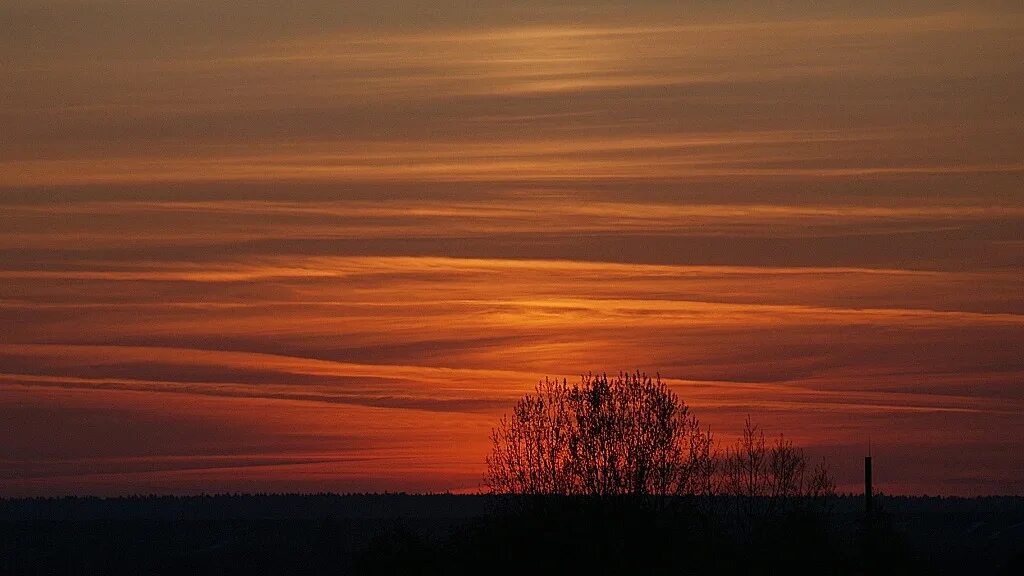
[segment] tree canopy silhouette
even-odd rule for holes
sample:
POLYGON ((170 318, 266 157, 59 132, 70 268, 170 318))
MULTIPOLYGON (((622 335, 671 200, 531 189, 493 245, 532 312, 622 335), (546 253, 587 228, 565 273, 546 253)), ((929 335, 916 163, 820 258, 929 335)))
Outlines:
POLYGON ((715 468, 712 437, 691 413, 687 405, 656 376, 652 378, 640 372, 610 377, 604 374, 583 376, 578 384, 546 379, 539 383, 532 394, 527 394, 492 432, 493 451, 487 460, 486 481, 492 491, 500 493, 539 495, 582 495, 593 496, 648 495, 665 496, 710 492, 715 468))
POLYGON ((782 435, 770 445, 761 430, 748 419, 735 445, 720 452, 710 431, 702 427, 689 408, 661 379, 638 372, 609 377, 605 374, 583 376, 579 383, 547 379, 537 384, 533 393, 526 394, 492 431, 492 451, 487 460, 486 482, 493 493, 533 495, 638 496, 720 495, 733 497, 742 506, 744 515, 770 515, 786 507, 805 504, 834 493, 835 483, 823 461, 812 467, 805 453, 782 435))

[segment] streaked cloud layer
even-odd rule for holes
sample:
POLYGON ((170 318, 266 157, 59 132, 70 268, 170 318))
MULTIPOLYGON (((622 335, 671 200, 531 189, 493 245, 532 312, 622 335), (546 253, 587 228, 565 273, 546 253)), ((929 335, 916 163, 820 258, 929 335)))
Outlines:
POLYGON ((659 370, 726 442, 747 413, 831 459, 845 488, 857 485, 857 458, 870 435, 886 492, 1022 493, 1024 423, 1024 158, 1023 154, 1024 12, 1008 3, 865 5, 781 3, 757 11, 742 3, 594 2, 558 8, 542 4, 386 2, 360 7, 308 2, 298 4, 45 2, 15 0, 0 7, 0 118, 0 411, 0 495, 240 490, 470 490, 478 488, 489 428, 539 377, 618 368, 659 370))

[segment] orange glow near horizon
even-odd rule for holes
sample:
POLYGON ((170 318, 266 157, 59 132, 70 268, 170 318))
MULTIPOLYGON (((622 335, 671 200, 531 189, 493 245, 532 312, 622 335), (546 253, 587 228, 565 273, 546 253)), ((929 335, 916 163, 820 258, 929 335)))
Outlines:
POLYGON ((809 8, 782 2, 755 16, 727 7, 679 7, 643 0, 625 16, 613 11, 480 2, 461 10, 399 1, 359 10, 304 1, 300 10, 236 22, 226 0, 191 6, 156 2, 105 8, 16 0, 0 6, 0 22, 13 23, 0 53, 0 112, 6 135, 0 142, 0 414, 0 495, 241 491, 479 490, 490 427, 539 379, 603 370, 657 371, 727 444, 749 414, 772 434, 782 432, 833 464, 841 489, 857 490, 859 457, 869 435, 875 446, 877 483, 886 493, 1024 494, 1019 442, 1024 435, 1024 164, 1020 99, 1024 14, 993 2, 958 11, 809 8))

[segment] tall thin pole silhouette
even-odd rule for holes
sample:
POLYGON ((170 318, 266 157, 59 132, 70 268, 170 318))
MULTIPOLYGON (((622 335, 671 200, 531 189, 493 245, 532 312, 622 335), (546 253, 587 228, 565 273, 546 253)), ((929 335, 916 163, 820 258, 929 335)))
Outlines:
POLYGON ((874 574, 876 569, 874 553, 874 529, 873 506, 872 463, 870 439, 869 438, 868 449, 868 454, 864 459, 864 489, 865 505, 864 530, 865 564, 866 574, 874 574))
POLYGON ((872 498, 873 494, 872 479, 872 456, 866 456, 864 460, 865 504, 865 512, 870 517, 872 513, 873 505, 872 498))
POLYGON ((865 512, 868 518, 870 519, 873 509, 872 460, 871 453, 871 442, 869 437, 868 444, 868 453, 864 460, 864 484, 865 506, 865 512))

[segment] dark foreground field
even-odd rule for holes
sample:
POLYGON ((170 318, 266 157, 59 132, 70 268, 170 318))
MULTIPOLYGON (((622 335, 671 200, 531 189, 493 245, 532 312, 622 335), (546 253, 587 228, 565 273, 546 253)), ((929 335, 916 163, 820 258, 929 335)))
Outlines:
POLYGON ((698 500, 649 503, 580 500, 505 501, 486 496, 392 495, 257 495, 197 497, 81 498, 0 500, 0 571, 7 574, 446 574, 458 573, 749 574, 821 573, 826 574, 1024 574, 1024 498, 880 498, 875 501, 881 511, 867 531, 860 497, 837 497, 812 508, 797 507, 768 514, 757 512, 758 502, 698 500))

